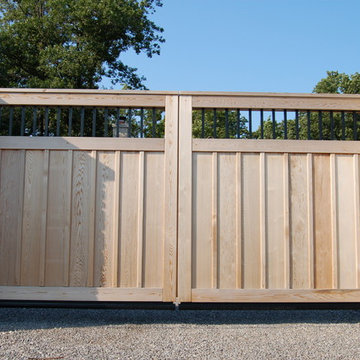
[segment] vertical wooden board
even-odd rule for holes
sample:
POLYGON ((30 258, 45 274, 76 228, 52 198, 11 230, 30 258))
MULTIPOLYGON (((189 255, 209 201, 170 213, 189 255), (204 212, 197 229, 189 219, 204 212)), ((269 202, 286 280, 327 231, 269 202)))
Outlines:
POLYGON ((71 155, 68 151, 50 151, 49 160, 49 182, 48 193, 46 251, 45 268, 45 286, 64 286, 68 285, 68 271, 70 231, 70 199, 71 185, 72 167, 72 163, 70 159, 71 155))
POLYGON ((357 287, 360 288, 360 158, 359 154, 354 154, 354 174, 355 202, 355 229, 356 235, 355 233, 356 239, 355 239, 357 250, 356 254, 357 256, 357 287))
POLYGON ((250 288, 254 289, 262 287, 262 268, 261 245, 260 222, 260 154, 249 154, 242 154, 242 192, 243 196, 242 201, 243 241, 243 280, 244 288, 250 288))
POLYGON ((0 153, 0 238, 0 285, 20 285, 20 267, 21 245, 22 223, 23 201, 24 182, 25 158, 25 152, 21 150, 2 150, 0 153))
POLYGON ((331 222, 331 187, 330 164, 330 155, 313 155, 313 172, 314 206, 314 264, 315 288, 329 289, 333 287, 333 256, 331 222))
MULTIPOLYGON (((70 257, 69 286, 83 286, 92 285, 88 279, 88 273, 89 263, 93 263, 93 258, 89 258, 89 245, 92 241, 91 237, 94 231, 91 227, 93 226, 94 206, 91 200, 96 186, 95 182, 92 176, 93 168, 96 164, 92 160, 90 151, 74 151, 73 156, 72 194, 71 214, 71 234, 70 257)), ((92 279, 92 274, 89 278, 92 279)))
POLYGON ((306 155, 293 154, 289 156, 290 167, 289 171, 290 175, 290 228, 291 250, 290 254, 291 272, 291 287, 295 289, 307 289, 311 287, 310 261, 310 257, 308 229, 308 201, 307 197, 308 192, 307 179, 308 178, 307 159, 306 155))
POLYGON ((33 150, 28 150, 26 154, 24 193, 23 226, 22 239, 21 274, 21 285, 32 286, 37 286, 42 285, 41 280, 44 274, 42 274, 43 271, 42 266, 44 259, 42 239, 43 225, 43 213, 45 209, 42 208, 45 200, 44 197, 47 191, 44 188, 44 178, 48 175, 44 171, 45 151, 33 150))
POLYGON ((166 113, 165 130, 165 143, 164 164, 165 168, 164 189, 164 228, 165 226, 164 250, 163 301, 176 301, 177 293, 177 258, 178 254, 177 249, 178 244, 177 239, 178 221, 177 217, 178 211, 178 146, 179 138, 178 134, 179 122, 179 96, 166 96, 166 100, 165 109, 166 113))
POLYGON ((139 152, 121 152, 121 160, 120 199, 120 233, 119 256, 118 278, 120 287, 136 287, 137 283, 137 245, 136 245, 138 233, 138 197, 139 175, 139 152))
POLYGON ((268 288, 273 289, 277 289, 286 288, 286 274, 289 269, 287 269, 286 249, 284 229, 284 217, 285 213, 284 204, 284 163, 283 159, 284 155, 280 154, 266 154, 266 192, 265 196, 266 210, 266 247, 267 267, 266 271, 268 288))
POLYGON ((115 153, 112 151, 98 151, 97 169, 95 222, 94 270, 94 286, 106 286, 108 287, 113 285, 113 260, 114 242, 113 235, 114 231, 113 224, 114 217, 113 216, 115 201, 115 193, 114 189, 115 177, 115 153))
POLYGON ((212 154, 208 153, 193 153, 193 195, 192 218, 193 227, 192 238, 192 288, 212 288, 212 179, 210 175, 212 171, 212 154))
POLYGON ((354 177, 354 170, 353 155, 336 155, 336 175, 337 193, 336 195, 337 207, 338 255, 339 289, 350 289, 357 288, 357 273, 356 250, 355 217, 354 198, 355 200, 354 177))
POLYGON ((192 102, 192 96, 181 96, 179 104, 179 154, 178 159, 179 163, 178 178, 178 264, 178 301, 186 302, 191 301, 191 283, 192 277, 191 273, 192 267, 192 189, 192 102))
POLYGON ((164 232, 164 153, 145 153, 145 173, 144 196, 144 219, 143 223, 144 228, 143 255, 143 272, 142 276, 143 282, 143 286, 149 288, 154 287, 161 288, 163 283, 163 264, 164 232))
POLYGON ((236 154, 219 153, 218 156, 218 288, 236 288, 236 154))

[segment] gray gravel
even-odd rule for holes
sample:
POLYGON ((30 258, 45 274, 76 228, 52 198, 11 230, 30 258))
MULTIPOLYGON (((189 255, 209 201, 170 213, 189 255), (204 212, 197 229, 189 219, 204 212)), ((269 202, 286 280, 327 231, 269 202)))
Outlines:
POLYGON ((356 310, 235 310, 186 310, 181 311, 159 310, 66 309, 0 308, 0 359, 193 359, 346 359, 360 359, 360 311, 356 310))

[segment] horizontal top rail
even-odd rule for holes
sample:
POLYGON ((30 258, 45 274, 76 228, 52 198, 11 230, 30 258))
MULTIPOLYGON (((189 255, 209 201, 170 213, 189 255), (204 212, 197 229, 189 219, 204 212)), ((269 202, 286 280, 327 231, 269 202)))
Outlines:
POLYGON ((355 111, 360 110, 360 95, 346 94, 306 94, 284 93, 190 93, 182 92, 181 95, 187 95, 192 96, 192 102, 193 108, 207 108, 240 109, 267 110, 310 110, 355 111))
POLYGON ((126 90, 122 91, 104 90, 52 89, 0 89, 0 105, 25 106, 49 106, 98 107, 150 107, 165 108, 165 95, 177 95, 177 93, 151 91, 134 91, 126 90))
POLYGON ((177 96, 191 96, 193 108, 217 108, 267 110, 309 110, 360 111, 360 95, 352 94, 335 94, 267 93, 241 92, 207 92, 171 91, 125 90, 51 89, 38 89, 0 88, 0 105, 67 106, 88 106, 119 107, 123 106, 130 107, 165 107, 165 97, 170 95, 177 96))

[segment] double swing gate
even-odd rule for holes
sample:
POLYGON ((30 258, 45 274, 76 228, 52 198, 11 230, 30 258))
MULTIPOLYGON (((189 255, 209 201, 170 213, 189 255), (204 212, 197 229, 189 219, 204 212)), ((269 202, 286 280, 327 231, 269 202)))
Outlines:
POLYGON ((360 150, 358 116, 360 95, 221 93, 2 89, 0 96, 0 300, 208 302, 360 302, 360 150))

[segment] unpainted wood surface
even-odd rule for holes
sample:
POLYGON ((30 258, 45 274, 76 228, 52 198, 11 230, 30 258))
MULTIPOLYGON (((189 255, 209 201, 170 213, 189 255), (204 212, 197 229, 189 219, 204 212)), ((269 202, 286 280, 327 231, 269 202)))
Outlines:
POLYGON ((26 286, 65 287, 153 288, 162 289, 164 277, 164 245, 166 216, 164 202, 165 165, 163 152, 150 152, 59 150, 1 150, 0 155, 0 251, 0 286, 19 285, 26 286))

